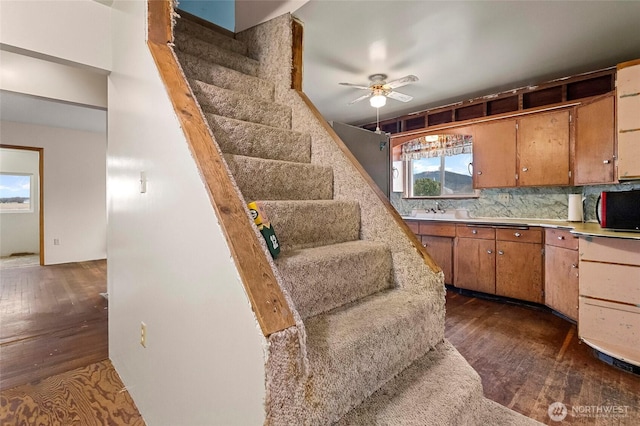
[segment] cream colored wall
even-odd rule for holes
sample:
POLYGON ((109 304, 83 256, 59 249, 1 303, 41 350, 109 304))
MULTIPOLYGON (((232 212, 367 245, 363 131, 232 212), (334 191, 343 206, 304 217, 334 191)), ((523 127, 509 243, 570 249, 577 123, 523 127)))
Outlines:
POLYGON ((132 1, 114 1, 112 13, 113 70, 108 83, 108 209, 109 215, 108 238, 109 341, 110 357, 148 425, 256 425, 264 422, 264 372, 263 338, 259 330, 227 245, 178 122, 145 42, 146 2, 132 1), (147 324, 147 347, 143 348, 139 343, 141 320, 147 324), (139 191, 140 171, 145 171, 148 181, 146 194, 139 191))
POLYGON ((107 224, 105 191, 106 179, 106 134, 5 121, 0 122, 0 144, 13 145, 43 148, 44 166, 43 180, 45 264, 54 264, 106 258, 106 228, 107 224), (60 245, 54 245, 54 239, 60 239, 60 245))
POLYGON ((309 0, 273 0, 269 1, 247 0, 235 0, 235 32, 240 32, 287 13, 291 13, 298 9, 309 0))
POLYGON ((31 185, 31 211, 15 212, 0 212, 0 256, 8 256, 15 253, 39 253, 39 192, 38 188, 39 172, 39 155, 37 151, 27 150, 21 150, 0 148, 0 172, 7 173, 32 174, 31 185))

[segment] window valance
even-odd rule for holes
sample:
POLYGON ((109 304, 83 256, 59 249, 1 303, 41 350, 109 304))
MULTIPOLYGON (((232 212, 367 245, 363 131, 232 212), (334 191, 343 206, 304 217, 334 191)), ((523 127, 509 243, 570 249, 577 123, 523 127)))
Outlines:
POLYGON ((473 139, 471 135, 451 134, 442 134, 440 135, 430 135, 417 138, 402 145, 402 153, 401 157, 403 161, 415 160, 423 158, 429 158, 462 154, 468 153, 472 153, 472 141, 473 139))

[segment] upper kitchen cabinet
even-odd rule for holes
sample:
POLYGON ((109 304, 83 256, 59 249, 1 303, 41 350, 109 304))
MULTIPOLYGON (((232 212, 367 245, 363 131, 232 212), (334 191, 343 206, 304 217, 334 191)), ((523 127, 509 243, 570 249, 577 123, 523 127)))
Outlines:
POLYGON ((570 184, 569 163, 570 130, 569 126, 570 114, 569 110, 554 111, 554 112, 534 114, 518 118, 517 141, 518 171, 519 186, 539 186, 566 185, 570 184))
POLYGON ((475 125, 473 129, 473 176, 475 188, 516 187, 515 175, 516 165, 516 119, 508 119, 488 123, 475 125))
POLYGON ((640 178, 640 136, 640 59, 618 65, 617 78, 617 120, 618 142, 618 179, 636 179, 640 178))
POLYGON ((615 132, 614 95, 610 94, 576 107, 575 126, 574 185, 610 183, 615 182, 615 132))

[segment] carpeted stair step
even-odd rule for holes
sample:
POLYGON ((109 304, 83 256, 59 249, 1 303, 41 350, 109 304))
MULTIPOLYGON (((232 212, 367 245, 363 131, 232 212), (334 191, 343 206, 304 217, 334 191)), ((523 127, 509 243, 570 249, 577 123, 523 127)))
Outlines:
MULTIPOLYGON (((415 362, 340 420, 339 426, 399 425, 433 425, 444 426, 473 425, 477 409, 483 409, 483 405, 478 403, 484 399, 480 377, 448 341, 444 341, 415 362)), ((503 423, 477 423, 497 425, 503 423)))
POLYGON ((357 201, 312 200, 296 201, 291 200, 281 201, 260 201, 260 205, 274 227, 275 232, 281 245, 282 255, 286 254, 288 251, 358 240, 360 229, 360 208, 357 201))
POLYGON ((239 188, 247 202, 259 200, 312 200, 331 199, 333 195, 333 168, 307 163, 302 163, 258 158, 229 154, 225 154, 224 157, 239 188))
POLYGON ((218 144, 224 153, 279 160, 296 162, 311 163, 311 139, 309 135, 293 131, 230 118, 212 114, 205 114, 206 118, 218 144))
POLYGON ((290 107, 277 104, 237 92, 222 88, 197 80, 189 80, 190 85, 202 109, 206 113, 211 113, 236 119, 246 121, 287 129, 291 129, 291 111, 290 107))
POLYGON ((544 424, 523 415, 484 397, 483 399, 474 411, 475 419, 469 425, 489 425, 512 426, 540 426, 544 424))
POLYGON ((273 101, 274 97, 274 86, 271 82, 216 64, 208 62, 198 57, 177 50, 176 54, 183 69, 188 78, 197 80, 226 89, 238 92, 268 101, 273 101))
POLYGON ((297 309, 302 318, 310 317, 330 310, 392 286, 392 259, 388 249, 384 244, 368 241, 358 240, 342 243, 291 251, 278 258, 276 264, 297 309))
POLYGON ((440 332, 431 326, 439 321, 432 301, 428 295, 414 293, 399 289, 394 289, 380 292, 350 304, 306 320, 307 350, 311 374, 305 387, 305 399, 308 411, 304 414, 311 424, 323 424, 335 422, 424 354, 442 338, 440 332))
POLYGON ((176 48, 182 52, 201 58, 208 62, 218 64, 251 76, 258 76, 259 62, 246 56, 205 41, 195 38, 180 32, 174 34, 176 48))
POLYGON ((182 34, 219 46, 223 48, 240 54, 246 56, 248 51, 246 44, 243 42, 201 25, 186 18, 176 19, 176 22, 174 32, 182 34))

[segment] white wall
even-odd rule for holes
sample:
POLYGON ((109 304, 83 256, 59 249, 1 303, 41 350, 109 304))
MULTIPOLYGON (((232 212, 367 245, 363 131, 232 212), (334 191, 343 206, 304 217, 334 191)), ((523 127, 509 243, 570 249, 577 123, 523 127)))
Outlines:
POLYGON ((235 0, 235 15, 236 19, 235 26, 235 32, 240 32, 264 22, 287 13, 292 13, 309 1, 307 0, 235 0))
POLYGON ((145 43, 146 5, 139 1, 115 1, 112 9, 113 65, 108 88, 108 254, 109 340, 110 357, 148 425, 256 425, 264 422, 264 342, 212 207, 156 68, 145 43), (141 321, 147 325, 147 348, 139 345, 141 321), (146 194, 139 193, 140 171, 145 171, 148 182, 146 194))
POLYGON ((44 148, 43 192, 45 260, 45 264, 54 264, 106 258, 106 134, 5 121, 0 122, 0 144, 26 146, 44 148), (60 245, 53 245, 54 239, 59 239, 60 245))
POLYGON ((17 212, 6 212, 0 213, 0 256, 8 256, 15 253, 39 253, 39 192, 38 188, 39 170, 39 155, 37 151, 0 148, 0 172, 24 174, 33 174, 31 181, 31 211, 17 212))
POLYGON ((44 55, 45 58, 54 58, 62 63, 70 62, 109 71, 111 66, 110 25, 110 8, 103 4, 88 0, 0 0, 0 42, 5 50, 15 49, 27 51, 31 56, 44 55))

